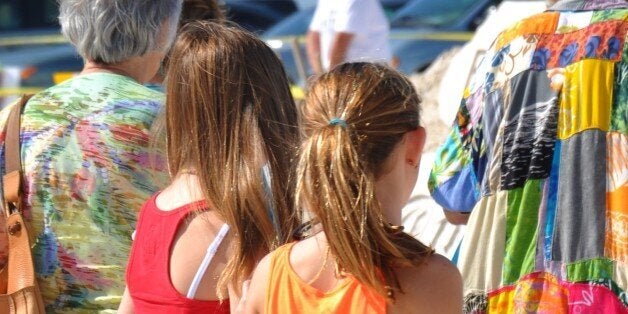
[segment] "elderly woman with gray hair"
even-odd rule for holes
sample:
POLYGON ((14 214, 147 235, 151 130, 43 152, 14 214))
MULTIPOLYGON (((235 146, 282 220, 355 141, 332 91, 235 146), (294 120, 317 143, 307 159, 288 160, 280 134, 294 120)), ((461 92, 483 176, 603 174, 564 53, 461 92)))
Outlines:
MULTIPOLYGON (((124 272, 136 218, 136 211, 147 198, 166 183, 167 173, 164 158, 149 156, 149 130, 162 105, 163 95, 141 85, 155 75, 175 35, 181 8, 181 0, 140 1, 134 0, 60 0, 60 21, 63 34, 75 46, 86 64, 78 76, 34 95, 23 109, 21 132, 21 152, 23 168, 25 215, 31 222, 31 232, 34 236, 33 256, 38 283, 43 295, 47 312, 96 312, 116 309, 124 290, 124 272)), ((4 130, 10 107, 0 113, 0 129, 4 130)), ((6 244, 0 247, 0 263, 6 259, 6 244)), ((0 170, 4 173, 5 164, 4 153, 0 151, 0 170)), ((4 134, 0 134, 0 147, 4 147, 4 134)))

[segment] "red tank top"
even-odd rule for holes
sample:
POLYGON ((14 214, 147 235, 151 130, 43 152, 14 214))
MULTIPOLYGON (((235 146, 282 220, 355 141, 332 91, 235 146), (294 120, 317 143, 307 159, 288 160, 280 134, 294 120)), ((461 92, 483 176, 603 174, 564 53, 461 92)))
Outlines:
POLYGON ((126 277, 127 285, 136 313, 229 313, 229 301, 207 301, 190 299, 178 292, 171 283, 169 271, 169 260, 171 247, 179 225, 187 216, 190 212, 205 207, 205 202, 194 202, 170 211, 163 211, 157 208, 155 194, 143 205, 139 218, 127 268, 126 277))

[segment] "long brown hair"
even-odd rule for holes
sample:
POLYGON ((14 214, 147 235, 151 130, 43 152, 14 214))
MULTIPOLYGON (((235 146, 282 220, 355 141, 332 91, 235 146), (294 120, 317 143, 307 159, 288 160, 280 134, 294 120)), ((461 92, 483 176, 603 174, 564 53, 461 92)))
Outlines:
POLYGON ((172 174, 188 167, 195 168, 207 201, 224 219, 236 236, 234 252, 218 282, 218 296, 229 282, 238 290, 243 280, 249 276, 259 258, 280 244, 287 242, 295 226, 293 165, 299 138, 298 134, 297 113, 282 65, 272 50, 253 35, 234 26, 205 22, 193 22, 184 26, 173 48, 166 83, 166 107, 168 164, 172 174), (264 189, 262 169, 266 161, 270 167, 272 196, 264 189))
POLYGON ((354 276, 360 281, 393 300, 392 287, 400 288, 393 268, 401 266, 417 266, 433 251, 409 235, 400 231, 385 221, 380 205, 375 196, 375 181, 384 171, 384 162, 405 133, 419 127, 420 99, 409 81, 399 73, 383 65, 367 63, 347 63, 336 67, 316 79, 311 86, 302 112, 304 135, 297 172, 297 203, 310 209, 321 223, 332 252, 340 269, 354 276))

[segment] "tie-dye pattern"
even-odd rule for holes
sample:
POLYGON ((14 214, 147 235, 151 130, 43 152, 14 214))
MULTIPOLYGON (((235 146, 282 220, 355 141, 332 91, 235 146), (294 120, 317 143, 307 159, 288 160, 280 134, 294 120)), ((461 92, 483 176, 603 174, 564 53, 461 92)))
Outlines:
MULTIPOLYGON (((152 151, 149 144, 149 131, 163 101, 163 94, 151 90, 124 76, 106 73, 94 73, 77 77, 36 94, 28 103, 23 112, 21 133, 26 213, 32 224, 35 267, 48 312, 93 312, 116 309, 124 289, 124 272, 136 218, 136 213, 147 198, 167 182, 164 159, 158 151, 152 151)), ((4 128, 9 107, 0 113, 0 130, 4 128)), ((0 168, 4 168, 4 153, 0 152, 0 168)), ((0 145, 3 146, 4 134, 0 134, 0 145)))
POLYGON ((628 228, 628 212, 626 192, 628 188, 628 96, 628 44, 628 4, 623 0, 576 1, 560 1, 554 10, 525 19, 500 34, 473 75, 449 137, 437 153, 429 182, 434 199, 446 209, 461 212, 471 212, 458 263, 464 278, 465 312, 520 313, 628 313, 628 228))

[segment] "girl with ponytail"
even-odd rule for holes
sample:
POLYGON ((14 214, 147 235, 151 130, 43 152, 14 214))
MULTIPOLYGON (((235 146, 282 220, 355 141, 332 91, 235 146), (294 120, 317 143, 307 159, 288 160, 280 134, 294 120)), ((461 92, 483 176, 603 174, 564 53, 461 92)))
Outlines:
POLYGON ((346 63, 317 78, 311 87, 301 116, 304 136, 298 160, 296 202, 299 207, 314 217, 310 227, 315 234, 301 241, 285 245, 268 255, 258 264, 248 293, 247 308, 249 312, 272 313, 460 313, 462 308, 461 278, 456 268, 446 259, 403 231, 401 225, 401 210, 409 198, 416 182, 425 132, 419 124, 420 100, 410 82, 399 73, 385 66, 368 63, 346 63))

